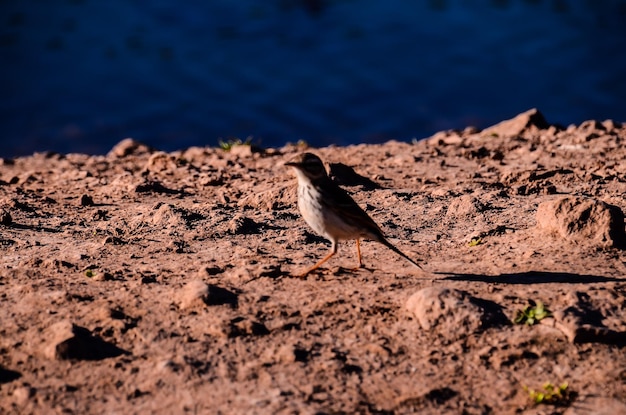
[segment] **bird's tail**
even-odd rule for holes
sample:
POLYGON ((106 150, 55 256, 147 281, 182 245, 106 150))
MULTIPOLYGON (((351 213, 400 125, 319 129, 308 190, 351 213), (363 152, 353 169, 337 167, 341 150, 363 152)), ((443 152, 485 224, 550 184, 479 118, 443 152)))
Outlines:
POLYGON ((416 262, 404 253, 397 248, 387 240, 383 238, 380 242, 396 253, 404 258, 416 267, 423 271, 425 270, 416 262))

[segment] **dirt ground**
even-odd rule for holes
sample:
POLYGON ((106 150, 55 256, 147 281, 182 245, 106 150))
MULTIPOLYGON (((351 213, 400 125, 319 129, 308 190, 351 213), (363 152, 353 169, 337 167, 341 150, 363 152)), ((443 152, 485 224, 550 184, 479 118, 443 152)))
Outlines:
POLYGON ((626 414, 626 268, 623 212, 626 207, 626 126, 610 121, 589 121, 565 128, 548 124, 539 112, 532 110, 485 130, 447 131, 418 142, 311 149, 296 145, 273 150, 234 145, 230 151, 207 147, 164 153, 127 139, 102 156, 42 153, 0 161, 0 412, 27 414, 129 414, 133 413, 310 414, 360 413, 365 414, 626 414), (365 267, 356 270, 355 242, 342 242, 337 255, 306 279, 292 277, 325 255, 331 244, 313 233, 297 212, 295 175, 283 162, 305 149, 321 156, 332 175, 379 224, 394 244, 423 265, 423 273, 382 245, 368 241, 361 243, 365 267), (520 310, 539 309, 542 302, 551 312, 536 324, 514 324, 520 310), (539 404, 533 402, 546 383, 568 386, 539 404))

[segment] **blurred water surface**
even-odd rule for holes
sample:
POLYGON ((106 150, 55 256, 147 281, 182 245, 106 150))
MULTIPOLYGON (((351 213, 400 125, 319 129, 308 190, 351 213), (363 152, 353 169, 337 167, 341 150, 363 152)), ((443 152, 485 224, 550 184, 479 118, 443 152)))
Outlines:
POLYGON ((160 0, 0 0, 0 158, 44 151, 104 153, 120 140, 130 136, 167 151, 194 145, 216 145, 219 138, 253 136, 262 146, 276 146, 302 139, 316 146, 426 137, 439 130, 473 125, 483 127, 538 106, 551 122, 566 124, 591 119, 626 121, 626 1, 508 0, 266 0, 190 0, 183 2, 160 0))

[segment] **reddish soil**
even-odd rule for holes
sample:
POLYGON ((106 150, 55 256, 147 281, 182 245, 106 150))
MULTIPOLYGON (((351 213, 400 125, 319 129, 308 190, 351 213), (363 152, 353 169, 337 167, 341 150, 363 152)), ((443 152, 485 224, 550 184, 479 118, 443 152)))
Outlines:
POLYGON ((590 121, 564 129, 548 124, 539 112, 531 111, 488 129, 443 132, 420 142, 309 149, 328 163, 331 174, 376 221, 396 246, 423 264, 423 274, 381 244, 363 241, 364 268, 353 270, 357 257, 352 240, 340 244, 339 254, 305 279, 292 277, 326 254, 331 244, 311 232, 297 211, 293 171, 281 164, 305 148, 297 146, 263 150, 243 145, 231 149, 193 148, 166 154, 126 139, 104 156, 44 153, 0 161, 0 413, 142 414, 147 413, 300 414, 329 413, 402 414, 626 413, 626 267, 623 213, 626 209, 626 127, 611 121, 590 121), (512 323, 519 311, 542 302, 552 313, 535 325, 512 323), (545 383, 568 384, 564 395, 535 406, 528 389, 541 390, 545 383))

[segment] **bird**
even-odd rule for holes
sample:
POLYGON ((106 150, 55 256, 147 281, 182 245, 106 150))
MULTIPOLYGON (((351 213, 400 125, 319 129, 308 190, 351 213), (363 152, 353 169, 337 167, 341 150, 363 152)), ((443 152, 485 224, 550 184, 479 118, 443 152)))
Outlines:
POLYGON ((329 177, 322 161, 317 155, 309 152, 303 152, 283 164, 294 168, 298 183, 298 206, 301 214, 307 224, 319 235, 331 241, 331 248, 328 254, 313 266, 297 276, 304 277, 318 268, 336 254, 339 240, 356 240, 358 268, 363 266, 360 247, 360 239, 363 238, 379 242, 399 255, 421 270, 424 270, 419 264, 388 241, 380 227, 374 221, 354 200, 345 190, 340 187, 329 177))

